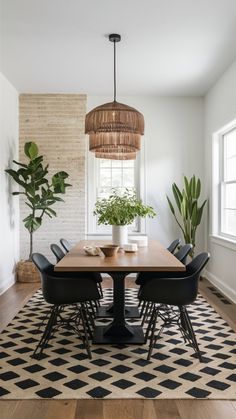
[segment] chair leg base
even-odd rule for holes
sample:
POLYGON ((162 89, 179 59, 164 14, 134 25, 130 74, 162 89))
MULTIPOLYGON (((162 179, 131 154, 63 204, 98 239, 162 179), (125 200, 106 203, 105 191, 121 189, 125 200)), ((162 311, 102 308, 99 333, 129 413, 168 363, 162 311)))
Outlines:
MULTIPOLYGON (((157 340, 160 336, 164 328, 168 327, 171 325, 176 324, 179 328, 184 339, 184 341, 189 343, 194 350, 200 362, 203 362, 203 360, 197 341, 192 325, 189 315, 185 306, 179 306, 177 312, 173 307, 165 305, 154 305, 149 313, 150 319, 147 328, 145 338, 146 342, 149 338, 150 340, 149 349, 147 357, 147 360, 150 360, 153 349, 155 344, 157 340), (156 326, 158 319, 161 319, 163 322, 156 335, 156 330, 157 332, 156 326)), ((144 317, 147 318, 147 314, 144 313, 144 317)))
POLYGON ((89 311, 85 303, 81 303, 74 306, 74 312, 68 317, 63 317, 61 313, 65 306, 52 306, 51 311, 50 309, 48 320, 41 338, 38 343, 31 357, 38 360, 42 359, 43 352, 52 336, 57 329, 61 326, 67 329, 73 330, 82 340, 84 342, 85 346, 89 359, 93 358, 90 349, 89 339, 93 339, 93 334, 94 322, 92 314, 89 311))

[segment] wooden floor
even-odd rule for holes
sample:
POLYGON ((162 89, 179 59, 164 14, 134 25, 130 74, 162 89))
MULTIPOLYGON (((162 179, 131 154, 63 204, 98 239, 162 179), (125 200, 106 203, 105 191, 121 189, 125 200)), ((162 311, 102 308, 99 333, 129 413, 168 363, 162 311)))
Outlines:
MULTIPOLYGON (((22 400, 14 401, 0 400, 0 419, 236 419, 236 401, 186 400, 149 400, 137 399, 135 400, 62 400, 22 400)), ((38 284, 21 284, 17 283, 0 297, 0 329, 3 329, 38 288, 38 284)), ((212 293, 209 287, 211 286, 207 280, 203 279, 200 283, 201 293, 230 325, 236 331, 236 305, 232 304, 225 304, 219 297, 212 293)), ((134 286, 133 278, 127 280, 127 286, 134 286)), ((105 279, 104 282, 105 287, 111 286, 110 279, 105 279)))

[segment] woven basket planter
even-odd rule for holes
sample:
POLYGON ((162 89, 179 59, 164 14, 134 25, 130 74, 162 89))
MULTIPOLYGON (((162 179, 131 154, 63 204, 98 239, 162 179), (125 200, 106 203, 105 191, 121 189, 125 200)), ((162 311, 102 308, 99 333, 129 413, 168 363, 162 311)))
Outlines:
POLYGON ((17 276, 17 280, 18 282, 29 283, 36 282, 40 282, 40 274, 38 270, 32 261, 19 261, 17 264, 16 268, 17 276))

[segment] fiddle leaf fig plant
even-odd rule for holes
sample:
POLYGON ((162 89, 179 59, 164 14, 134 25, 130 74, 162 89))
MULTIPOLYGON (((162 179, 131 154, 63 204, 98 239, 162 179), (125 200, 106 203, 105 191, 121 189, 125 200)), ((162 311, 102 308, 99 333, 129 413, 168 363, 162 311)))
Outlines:
POLYGON ((136 217, 145 217, 147 216, 152 218, 157 214, 151 206, 144 205, 141 200, 137 198, 135 191, 130 189, 126 188, 124 192, 120 193, 115 189, 112 190, 112 194, 106 199, 98 199, 95 205, 94 215, 98 215, 98 224, 113 225, 119 225, 119 226, 131 224, 136 217))
POLYGON ((43 165, 43 156, 38 154, 38 147, 36 143, 32 142, 26 142, 24 148, 25 155, 28 159, 28 163, 24 164, 13 160, 14 165, 20 166, 18 170, 9 169, 5 170, 15 181, 20 187, 20 191, 11 193, 14 195, 23 195, 25 199, 25 203, 29 209, 29 214, 23 220, 25 227, 29 232, 30 238, 30 245, 29 260, 31 260, 33 249, 33 233, 42 225, 43 217, 46 215, 51 218, 57 216, 56 211, 51 207, 58 201, 64 202, 62 198, 57 195, 61 194, 65 194, 67 186, 72 186, 65 182, 69 175, 64 171, 58 172, 53 175, 50 180, 48 176, 48 165, 43 165))
POLYGON ((167 196, 168 203, 171 211, 184 236, 185 243, 189 243, 193 245, 191 256, 193 257, 194 253, 194 249, 196 244, 196 233, 197 229, 201 222, 202 217, 204 208, 207 201, 208 200, 204 200, 203 203, 199 204, 199 200, 201 192, 201 182, 199 178, 197 179, 194 174, 189 180, 184 175, 184 187, 182 193, 176 184, 177 183, 172 183, 172 190, 175 201, 176 206, 179 213, 180 221, 176 213, 176 211, 169 197, 167 196))

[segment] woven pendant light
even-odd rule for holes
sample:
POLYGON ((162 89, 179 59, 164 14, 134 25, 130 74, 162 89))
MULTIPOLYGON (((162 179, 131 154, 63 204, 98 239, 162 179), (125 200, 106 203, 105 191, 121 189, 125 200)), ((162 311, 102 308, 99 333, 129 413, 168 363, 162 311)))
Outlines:
POLYGON ((128 147, 118 147, 114 146, 114 147, 105 148, 104 146, 101 151, 95 151, 95 157, 98 158, 106 159, 121 160, 135 160, 137 152, 133 152, 131 148, 127 146, 128 147))
POLYGON ((116 101, 116 42, 119 42, 121 39, 120 35, 116 34, 109 35, 109 39, 114 45, 114 98, 113 102, 106 103, 95 108, 86 115, 85 126, 85 133, 89 135, 89 150, 95 153, 95 157, 100 158, 118 159, 121 160, 134 159, 136 156, 136 152, 140 150, 141 146, 141 137, 144 133, 144 119, 142 114, 135 109, 125 104, 120 103, 116 101))

